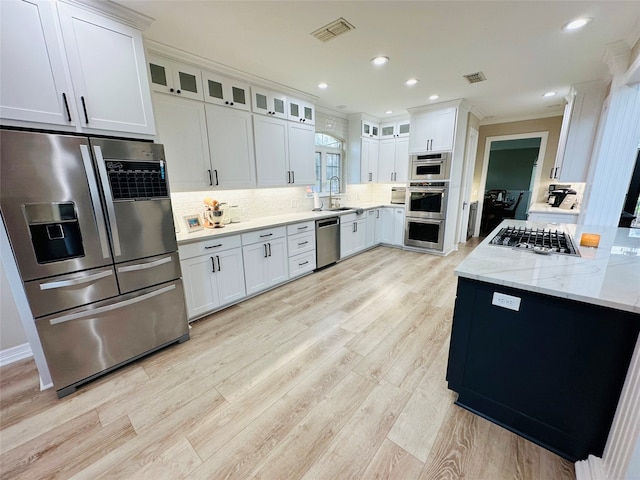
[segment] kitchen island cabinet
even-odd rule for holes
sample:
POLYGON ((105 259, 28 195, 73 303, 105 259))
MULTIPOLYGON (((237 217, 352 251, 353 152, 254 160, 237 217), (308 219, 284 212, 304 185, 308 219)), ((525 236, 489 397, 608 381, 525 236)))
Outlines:
MULTIPOLYGON (((599 250, 581 248, 582 257, 556 255, 542 256, 531 252, 490 245, 491 235, 455 270, 459 277, 452 329, 447 376, 449 388, 458 393, 456 404, 488 419, 572 461, 602 454, 640 328, 640 307, 637 288, 640 281, 640 239, 631 237, 626 229, 586 229, 572 225, 560 226, 578 239, 582 232, 600 233, 602 238, 599 250)), ((542 228, 550 225, 510 220, 503 223, 542 228)))

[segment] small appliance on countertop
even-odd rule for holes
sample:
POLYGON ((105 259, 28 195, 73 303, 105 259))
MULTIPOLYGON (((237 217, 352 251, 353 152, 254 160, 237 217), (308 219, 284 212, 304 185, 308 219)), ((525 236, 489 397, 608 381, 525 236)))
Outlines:
POLYGON ((390 203, 393 204, 405 204, 406 188, 407 187, 392 187, 391 192, 391 199, 390 203))
POLYGON ((571 209, 575 204, 577 197, 577 191, 571 188, 571 185, 561 185, 553 184, 549 186, 549 190, 547 203, 553 207, 559 207, 565 209, 571 209))

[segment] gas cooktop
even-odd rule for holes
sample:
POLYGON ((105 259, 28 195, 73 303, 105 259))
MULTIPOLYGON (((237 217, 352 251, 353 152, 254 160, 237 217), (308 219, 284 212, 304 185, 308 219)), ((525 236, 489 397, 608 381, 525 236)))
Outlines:
POLYGON ((535 229, 523 227, 508 226, 501 229, 495 237, 490 242, 491 245, 503 246, 520 249, 529 249, 537 253, 546 254, 552 253, 577 256, 580 256, 579 252, 575 247, 572 239, 570 235, 562 231, 546 229, 535 229))

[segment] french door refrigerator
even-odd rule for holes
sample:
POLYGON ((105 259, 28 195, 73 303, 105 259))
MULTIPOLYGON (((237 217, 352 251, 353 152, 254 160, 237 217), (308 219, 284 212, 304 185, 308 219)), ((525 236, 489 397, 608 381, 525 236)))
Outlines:
POLYGON ((74 391, 80 385, 121 365, 174 342, 183 342, 189 338, 188 327, 163 147, 149 142, 117 140, 2 129, 0 133, 0 209, 57 394, 60 398, 74 391))

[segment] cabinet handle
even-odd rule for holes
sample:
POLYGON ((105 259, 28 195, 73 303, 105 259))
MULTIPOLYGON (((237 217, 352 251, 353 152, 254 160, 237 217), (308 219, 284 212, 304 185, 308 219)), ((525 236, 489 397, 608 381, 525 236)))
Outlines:
POLYGON ((221 268, 219 256, 216 256, 217 261, 218 265, 218 270, 220 273, 221 269, 221 268))
POLYGON ((89 122, 86 105, 84 96, 81 96, 81 101, 85 118, 86 124, 89 124, 89 122))
POLYGON ((264 258, 267 258, 268 255, 267 250, 267 244, 263 244, 264 249, 265 253, 264 254, 264 258))
POLYGON ((301 266, 305 265, 309 263, 309 261, 305 261, 305 262, 300 263, 297 265, 301 266))
POLYGON ((309 243, 308 241, 303 241, 305 242, 299 242, 298 245, 299 246, 305 245, 309 243))
POLYGON ((270 258, 271 256, 271 244, 269 243, 267 243, 268 247, 269 254, 268 255, 270 258))
POLYGON ((308 228, 308 225, 306 225, 304 226, 299 227, 296 229, 300 230, 303 230, 308 228))
POLYGON ((212 172, 209 168, 208 172, 210 184, 211 187, 213 185, 212 176, 212 172))
POLYGON ((67 100, 66 95, 65 93, 62 93, 62 95, 66 112, 67 114, 68 121, 70 122, 72 121, 68 104, 67 100))
POLYGON ((217 169, 214 169, 216 185, 217 187, 219 184, 219 182, 217 169))
POLYGON ((287 183, 290 184, 291 182, 291 172, 289 171, 287 171, 287 183))
POLYGON ((270 234, 266 234, 260 235, 260 238, 263 238, 268 237, 273 235, 273 233, 268 233, 270 234))
POLYGON ((210 246, 206 246, 203 248, 208 249, 217 248, 222 246, 222 244, 218 244, 210 246))
POLYGON ((215 271, 215 266, 214 257, 209 257, 211 258, 212 268, 212 272, 215 273, 216 269, 215 271))
POLYGON ((295 183, 295 171, 291 171, 291 175, 292 179, 291 183, 295 183))
POLYGON ((371 183, 372 179, 372 174, 370 171, 369 176, 369 180, 371 183))
POLYGON ((380 218, 380 211, 378 210, 376 210, 376 218, 380 218))

